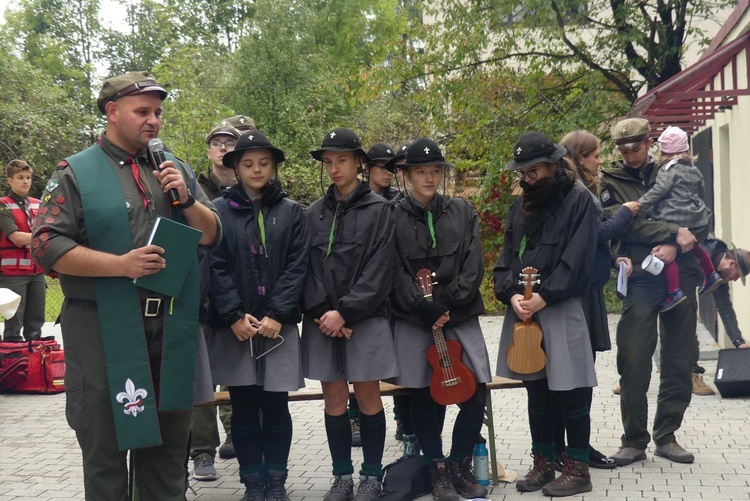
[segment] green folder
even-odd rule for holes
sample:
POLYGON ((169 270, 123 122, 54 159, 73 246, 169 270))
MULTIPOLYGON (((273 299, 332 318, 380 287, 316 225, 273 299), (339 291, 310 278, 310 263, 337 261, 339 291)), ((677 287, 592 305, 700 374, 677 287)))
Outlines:
POLYGON ((154 274, 141 276, 134 280, 135 285, 172 297, 178 297, 191 265, 197 258, 197 248, 202 235, 202 231, 169 219, 158 216, 147 243, 161 246, 165 251, 162 255, 166 262, 166 267, 154 274))

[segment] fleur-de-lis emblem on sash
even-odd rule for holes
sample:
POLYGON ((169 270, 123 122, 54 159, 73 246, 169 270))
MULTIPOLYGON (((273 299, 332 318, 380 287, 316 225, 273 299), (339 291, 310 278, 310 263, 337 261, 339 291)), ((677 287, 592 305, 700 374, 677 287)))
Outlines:
POLYGON ((140 388, 136 389, 132 380, 128 378, 125 384, 125 391, 117 394, 115 399, 120 403, 124 403, 124 413, 136 417, 139 412, 143 412, 145 408, 143 405, 143 399, 147 397, 148 393, 145 389, 140 388))

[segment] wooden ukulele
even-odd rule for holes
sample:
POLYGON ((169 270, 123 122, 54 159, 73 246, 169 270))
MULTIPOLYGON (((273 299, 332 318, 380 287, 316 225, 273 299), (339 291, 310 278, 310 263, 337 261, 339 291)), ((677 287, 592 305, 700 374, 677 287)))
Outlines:
MULTIPOLYGON (((430 386, 431 396, 436 403, 443 405, 459 404, 466 401, 476 392, 476 378, 469 368, 462 361, 462 346, 458 341, 452 340, 446 341, 442 328, 433 329, 434 345, 429 347, 426 354, 429 364, 434 368, 430 386)), ((426 301, 432 301, 432 278, 433 274, 430 270, 423 268, 417 272, 416 279, 423 292, 426 301)))
MULTIPOLYGON (((532 374, 538 372, 546 366, 546 355, 541 345, 543 339, 543 335, 540 325, 529 318, 528 320, 516 322, 513 328, 513 340, 506 353, 507 366, 513 371, 520 374, 532 374)), ((519 284, 524 285, 524 300, 531 299, 533 284, 540 284, 538 270, 532 267, 527 267, 521 270, 519 284)))

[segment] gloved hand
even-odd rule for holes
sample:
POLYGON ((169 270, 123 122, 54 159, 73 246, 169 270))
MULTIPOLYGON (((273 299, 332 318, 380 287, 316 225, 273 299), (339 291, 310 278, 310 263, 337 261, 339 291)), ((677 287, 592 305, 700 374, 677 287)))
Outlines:
POLYGON ((449 311, 449 308, 445 305, 436 301, 430 301, 424 300, 417 306, 417 312, 425 323, 425 325, 431 328, 440 317, 445 313, 449 311))

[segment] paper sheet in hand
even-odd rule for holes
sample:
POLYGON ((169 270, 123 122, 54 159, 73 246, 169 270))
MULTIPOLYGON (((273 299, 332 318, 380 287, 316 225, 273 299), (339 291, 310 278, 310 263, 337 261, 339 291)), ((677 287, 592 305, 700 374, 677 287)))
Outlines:
POLYGON ((624 262, 620 262, 617 284, 617 292, 622 298, 627 296, 628 268, 628 264, 624 262))
POLYGON ((166 267, 151 275, 145 275, 135 279, 134 283, 138 286, 147 289, 172 297, 178 296, 191 265, 196 257, 198 244, 202 235, 201 231, 166 218, 158 216, 147 243, 161 246, 165 251, 162 255, 166 262, 166 267))

